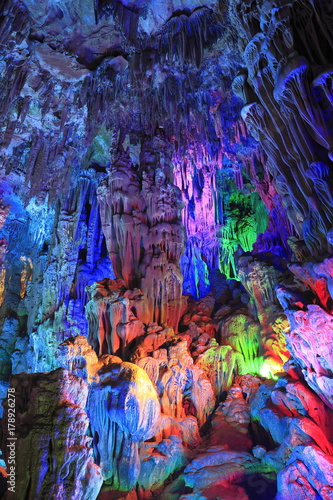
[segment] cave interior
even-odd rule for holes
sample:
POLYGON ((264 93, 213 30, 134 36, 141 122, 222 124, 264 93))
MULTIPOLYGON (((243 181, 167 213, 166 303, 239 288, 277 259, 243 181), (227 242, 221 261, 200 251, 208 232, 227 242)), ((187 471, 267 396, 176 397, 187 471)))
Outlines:
POLYGON ((0 498, 15 500, 333 500, 333 0, 1 0, 0 13, 0 498))

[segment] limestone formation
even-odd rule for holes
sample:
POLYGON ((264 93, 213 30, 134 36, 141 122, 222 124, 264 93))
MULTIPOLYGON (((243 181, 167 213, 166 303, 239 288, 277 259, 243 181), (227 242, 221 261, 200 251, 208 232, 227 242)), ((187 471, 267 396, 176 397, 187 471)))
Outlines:
POLYGON ((99 190, 99 200, 103 227, 110 256, 116 276, 124 281, 126 287, 130 289, 134 286, 142 288, 147 303, 150 320, 176 329, 182 312, 182 279, 178 263, 184 247, 184 234, 180 219, 181 202, 179 189, 171 183, 159 165, 154 165, 157 169, 153 175, 148 171, 151 154, 149 148, 141 156, 141 172, 124 153, 118 155, 111 166, 107 183, 103 183, 99 190))
POLYGON ((198 366, 194 365, 193 360, 188 351, 186 340, 179 340, 172 344, 166 349, 161 348, 154 350, 151 357, 142 357, 134 362, 144 369, 156 386, 160 399, 162 412, 165 414, 177 419, 182 419, 191 414, 197 418, 199 426, 203 425, 214 407, 215 402, 215 398, 212 386, 209 380, 202 369, 198 366))
POLYGON ((331 498, 333 439, 333 332, 332 325, 333 303, 333 92, 333 12, 331 0, 38 0, 2 0, 0 7, 0 403, 0 497, 26 499, 167 500, 331 498), (12 473, 7 437, 16 437, 16 492, 11 495, 12 473), (16 436, 9 433, 14 418, 16 436), (12 409, 15 388, 15 418, 12 409))
POLYGON ((160 409, 156 392, 149 378, 142 369, 130 363, 115 363, 112 356, 102 358, 102 365, 98 372, 98 382, 93 383, 90 390, 87 411, 91 424, 95 460, 99 463, 104 481, 115 489, 122 491, 131 491, 137 482, 140 472, 139 443, 152 437, 152 430, 159 417, 160 409))
POLYGON ((89 420, 85 408, 88 395, 88 386, 82 379, 63 369, 59 369, 47 374, 21 374, 13 377, 11 385, 15 398, 9 396, 6 402, 2 432, 3 440, 2 447, 6 461, 10 464, 10 457, 14 460, 14 482, 15 498, 29 500, 48 497, 93 500, 97 498, 103 480, 100 468, 94 461, 91 445, 91 439, 87 435, 89 420), (8 408, 13 407, 10 401, 15 401, 15 440, 10 440, 11 436, 7 431, 12 428, 8 425, 12 420, 8 408), (12 446, 7 448, 9 441, 12 446))
POLYGON ((234 89, 244 101, 242 116, 252 133, 262 144, 267 155, 269 168, 274 178, 277 191, 281 194, 284 206, 299 236, 305 243, 312 255, 323 256, 327 248, 326 234, 330 228, 330 198, 332 180, 329 166, 331 159, 331 131, 325 117, 332 104, 327 86, 331 78, 329 49, 332 43, 328 28, 332 21, 331 13, 323 3, 294 1, 288 3, 278 2, 273 6, 271 2, 256 2, 250 6, 238 0, 231 0, 230 12, 245 44, 244 59, 248 74, 235 82, 234 89))
POLYGON ((290 323, 290 330, 286 333, 287 345, 293 357, 299 365, 303 373, 306 380, 310 386, 329 407, 333 409, 332 392, 332 358, 331 354, 332 334, 332 315, 318 305, 314 304, 305 305, 301 303, 290 300, 288 291, 280 289, 281 302, 287 296, 289 300, 285 310, 290 323))
POLYGON ((332 457, 323 453, 319 448, 310 446, 297 446, 294 450, 284 469, 282 469, 278 475, 278 486, 279 492, 277 496, 277 500, 282 500, 291 498, 300 499, 305 497, 314 499, 319 497, 323 498, 332 496, 332 476, 333 468, 332 457))

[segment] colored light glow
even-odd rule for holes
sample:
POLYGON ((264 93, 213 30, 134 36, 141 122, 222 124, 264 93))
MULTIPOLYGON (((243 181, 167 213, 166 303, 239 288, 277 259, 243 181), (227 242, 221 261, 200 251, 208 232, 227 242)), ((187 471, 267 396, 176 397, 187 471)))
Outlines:
POLYGON ((6 270, 4 267, 0 272, 0 307, 4 299, 5 283, 6 270))
POLYGON ((265 378, 277 380, 278 378, 277 373, 282 371, 282 366, 272 358, 267 358, 263 363, 260 369, 260 376, 264 377, 265 378))
POLYGON ((263 233, 266 230, 268 222, 268 216, 267 211, 263 203, 260 199, 257 193, 244 194, 242 191, 238 190, 231 194, 226 207, 226 222, 222 228, 221 246, 223 250, 221 255, 220 266, 220 270, 229 278, 233 277, 237 279, 238 272, 235 260, 235 254, 240 246, 245 253, 251 251, 259 233, 263 233))

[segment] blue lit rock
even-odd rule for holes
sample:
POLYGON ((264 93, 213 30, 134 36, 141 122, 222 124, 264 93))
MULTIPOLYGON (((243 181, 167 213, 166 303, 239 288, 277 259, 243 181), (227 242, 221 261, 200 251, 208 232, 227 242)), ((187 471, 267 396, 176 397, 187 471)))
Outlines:
POLYGON ((285 467, 278 473, 278 493, 276 497, 277 500, 288 500, 292 498, 296 500, 301 500, 305 498, 312 500, 319 498, 333 498, 333 461, 332 456, 324 453, 317 446, 297 446, 293 451, 285 467))
POLYGON ((230 345, 219 346, 214 338, 209 343, 208 349, 197 357, 196 365, 202 369, 210 381, 214 389, 215 396, 220 399, 222 393, 231 387, 235 374, 238 373, 238 369, 243 359, 241 354, 233 349, 230 345))
POLYGON ((98 382, 93 383, 90 390, 87 411, 90 421, 95 459, 100 466, 105 482, 115 489, 129 491, 136 485, 140 472, 139 444, 153 436, 152 432, 160 414, 160 407, 155 389, 146 372, 134 364, 123 362, 115 361, 113 356, 104 356, 101 360, 98 372, 98 382))
POLYGON ((6 397, 7 395, 7 391, 9 386, 9 382, 0 381, 0 417, 2 417, 3 413, 3 408, 2 403, 6 397))
POLYGON ((186 464, 186 460, 183 446, 180 438, 173 435, 171 435, 169 439, 165 439, 158 443, 146 443, 140 447, 140 452, 141 468, 138 480, 138 486, 144 490, 155 490, 162 486, 166 479, 174 472, 180 469, 186 464))

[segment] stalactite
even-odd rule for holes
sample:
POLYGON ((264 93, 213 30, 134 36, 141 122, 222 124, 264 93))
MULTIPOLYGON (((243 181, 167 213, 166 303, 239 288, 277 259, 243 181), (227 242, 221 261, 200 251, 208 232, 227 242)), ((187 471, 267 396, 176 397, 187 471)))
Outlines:
POLYGON ((140 286, 148 302, 148 310, 152 321, 173 327, 176 331, 183 308, 182 301, 182 277, 179 271, 178 262, 183 250, 184 233, 180 221, 181 202, 179 190, 168 179, 162 169, 158 167, 154 175, 148 172, 148 167, 156 160, 149 143, 141 154, 141 173, 124 153, 120 154, 111 167, 108 184, 103 184, 99 190, 99 198, 103 228, 114 269, 117 277, 123 279, 126 287, 140 286))
MULTIPOLYGON (((63 369, 59 369, 49 374, 24 374, 24 384, 21 375, 17 375, 12 380, 17 402, 16 414, 20 423, 16 429, 18 440, 15 454, 17 471, 25 470, 25 474, 17 474, 16 490, 15 495, 17 499, 33 499, 47 495, 51 495, 56 498, 60 496, 67 498, 91 500, 95 499, 102 483, 100 468, 94 464, 90 443, 91 439, 86 435, 89 424, 88 416, 84 410, 88 394, 87 384, 80 378, 63 369), (34 460, 36 456, 44 467, 39 470, 35 466, 34 460), (30 454, 33 448, 34 455, 30 454), (46 433, 47 428, 50 433, 46 433)), ((4 445, 3 450, 9 453, 9 448, 4 445)), ((8 421, 5 432, 8 432, 8 421)))
POLYGON ((268 15, 264 6, 256 6, 257 10, 256 19, 261 20, 261 25, 253 21, 253 14, 243 9, 237 0, 231 3, 231 11, 233 18, 241 24, 244 38, 248 41, 244 56, 248 72, 247 78, 237 79, 234 88, 244 101, 242 115, 254 136, 259 138, 268 156, 268 164, 276 181, 279 177, 273 174, 277 171, 281 180, 276 183, 276 187, 283 197, 283 202, 299 236, 304 239, 312 255, 323 256, 327 250, 326 234, 329 229, 327 218, 320 206, 316 191, 316 182, 311 171, 307 174, 309 165, 322 160, 330 162, 331 140, 330 122, 327 118, 330 98, 318 101, 319 92, 325 93, 326 79, 320 78, 313 83, 312 67, 316 59, 316 74, 325 73, 324 69, 328 63, 326 30, 321 21, 317 26, 316 4, 295 1, 286 7, 278 6, 272 15, 268 15), (313 47, 309 46, 305 40, 304 32, 313 40, 313 47), (244 25, 248 18, 248 26, 244 25))
MULTIPOLYGON (((103 480, 100 496, 166 500, 187 497, 287 498, 331 495, 332 419, 331 340, 333 224, 331 167, 332 157, 332 12, 328 0, 253 1, 225 0, 210 3, 139 0, 96 0, 90 10, 85 2, 67 2, 50 6, 48 1, 5 0, 1 6, 0 25, 1 180, 0 195, 0 400, 15 387, 19 497, 96 500, 103 480), (43 465, 32 467, 34 457, 43 465)), ((4 403, 1 444, 5 459, 9 400, 4 403)), ((5 464, 0 455, 0 497, 5 464)))

